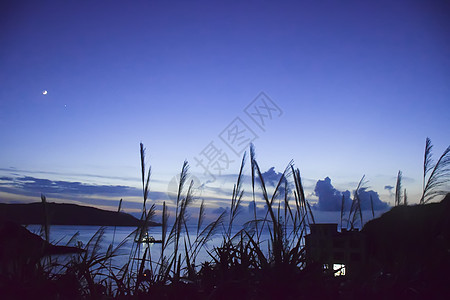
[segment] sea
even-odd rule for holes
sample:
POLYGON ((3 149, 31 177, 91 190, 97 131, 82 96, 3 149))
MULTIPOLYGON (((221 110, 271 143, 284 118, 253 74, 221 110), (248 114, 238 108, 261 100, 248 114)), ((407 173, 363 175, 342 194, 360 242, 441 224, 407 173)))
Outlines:
MULTIPOLYGON (((136 248, 135 236, 133 233, 135 227, 108 226, 104 227, 96 226, 85 226, 53 225, 50 227, 49 238, 51 243, 55 245, 72 246, 81 245, 84 247, 89 243, 94 244, 96 235, 100 229, 103 230, 99 244, 99 254, 105 253, 111 244, 114 248, 118 247, 116 254, 111 263, 118 268, 125 265, 130 258, 130 254, 133 248, 136 248)), ((214 248, 221 246, 223 239, 223 232, 219 229, 200 250, 196 258, 195 264, 198 268, 203 262, 212 262, 213 260, 210 253, 214 253, 214 248)), ((147 256, 156 264, 160 257, 162 244, 159 243, 149 244, 149 252, 147 256)), ((270 233, 266 230, 262 232, 260 240, 261 244, 261 249, 266 255, 268 252, 268 241, 270 237, 270 233)), ((149 227, 148 232, 149 236, 153 236, 156 240, 160 240, 162 235, 161 227, 149 227)), ((188 226, 189 237, 193 243, 197 235, 197 226, 188 226)), ((27 229, 32 232, 39 235, 41 229, 41 225, 28 225, 27 229)), ((139 248, 141 258, 148 244, 142 244, 139 248)), ((232 234, 236 233, 243 228, 237 225, 232 228, 232 234)), ((184 251, 184 239, 180 238, 180 251, 184 251)), ((165 250, 165 255, 169 256, 173 250, 173 246, 165 250)), ((167 228, 169 233, 171 228, 167 228)))

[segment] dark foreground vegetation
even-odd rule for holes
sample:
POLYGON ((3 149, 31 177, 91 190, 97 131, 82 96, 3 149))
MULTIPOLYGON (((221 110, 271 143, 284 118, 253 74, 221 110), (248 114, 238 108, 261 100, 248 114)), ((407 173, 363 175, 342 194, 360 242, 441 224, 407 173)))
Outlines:
MULTIPOLYGON (((356 274, 336 277, 312 264, 307 263, 304 238, 315 219, 305 196, 299 170, 289 163, 273 192, 269 195, 252 147, 250 151, 250 170, 253 201, 262 200, 267 208, 265 217, 257 217, 255 205, 254 219, 250 221, 237 233, 231 229, 239 211, 243 195, 242 176, 247 158, 244 154, 238 177, 231 196, 230 209, 208 224, 204 225, 204 202, 200 205, 195 238, 189 237, 186 223, 188 207, 194 202, 193 184, 188 182, 188 163, 184 162, 180 176, 174 220, 169 227, 169 213, 164 202, 161 219, 161 256, 153 257, 148 243, 134 243, 127 263, 122 266, 113 265, 112 259, 124 243, 104 249, 99 247, 104 229, 99 230, 85 246, 80 244, 75 248, 61 248, 57 251, 71 252, 71 260, 61 263, 52 251, 56 251, 48 242, 48 223, 46 197, 42 197, 44 216, 40 241, 27 244, 29 249, 35 247, 36 251, 18 252, 20 246, 12 244, 9 248, 5 243, 11 229, 0 228, 0 298, 5 299, 270 299, 441 299, 450 293, 450 272, 450 195, 439 203, 426 204, 433 198, 443 194, 448 186, 450 160, 448 148, 435 164, 431 159, 431 144, 427 138, 424 165, 424 186, 419 205, 407 206, 406 192, 402 193, 400 172, 397 181, 396 207, 378 219, 368 222, 362 231, 365 237, 367 253, 363 268, 356 274), (198 263, 196 259, 199 252, 219 229, 223 240, 221 245, 210 252, 211 261, 198 263), (269 232, 271 238, 264 244, 261 238, 263 230, 269 232)), ((144 149, 141 143, 141 155, 143 194, 143 205, 141 221, 129 238, 140 240, 146 235, 149 223, 155 214, 155 205, 148 202, 150 169, 146 170, 144 149)), ((360 201, 358 193, 363 184, 362 180, 353 194, 353 202, 350 211, 342 215, 348 226, 340 228, 351 231, 363 224, 360 201)))

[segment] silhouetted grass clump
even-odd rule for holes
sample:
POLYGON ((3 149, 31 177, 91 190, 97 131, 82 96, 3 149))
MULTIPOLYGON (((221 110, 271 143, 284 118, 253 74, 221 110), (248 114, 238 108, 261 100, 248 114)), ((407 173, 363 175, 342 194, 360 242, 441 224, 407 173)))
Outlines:
MULTIPOLYGON (((152 255, 150 241, 144 239, 148 234, 148 228, 155 215, 156 209, 155 204, 149 204, 151 168, 146 166, 144 145, 140 143, 140 155, 143 198, 141 218, 139 224, 129 237, 114 246, 115 230, 113 241, 106 250, 100 247, 104 234, 104 228, 100 228, 87 244, 76 243, 77 251, 68 258, 62 259, 43 253, 25 261, 20 260, 11 268, 2 263, 9 258, 2 257, 0 272, 0 297, 7 299, 128 299, 229 299, 237 296, 241 299, 347 299, 380 295, 384 297, 397 296, 397 291, 408 291, 408 285, 397 290, 394 284, 387 288, 376 284, 380 274, 371 273, 354 280, 330 276, 306 264, 305 236, 309 231, 309 225, 315 222, 311 207, 306 197, 299 169, 290 161, 270 194, 257 161, 254 146, 250 146, 250 156, 244 154, 236 181, 231 194, 230 207, 209 224, 205 224, 205 205, 203 200, 198 209, 198 220, 195 230, 188 226, 188 211, 196 200, 193 181, 189 181, 189 166, 186 160, 182 166, 177 191, 173 223, 169 218, 169 210, 166 202, 162 206, 160 255, 152 255), (244 193, 244 171, 249 159, 250 165, 253 218, 236 231, 235 221, 241 209, 244 193), (125 265, 116 265, 114 259, 128 239, 144 242, 133 243, 125 265), (221 245, 209 250, 205 246, 217 232, 221 232, 221 245), (210 254, 210 261, 198 261, 200 250, 210 254), (263 202, 265 209, 264 215, 257 214, 257 204, 263 202), (263 232, 268 233, 269 239, 263 239, 263 232)), ((424 190, 420 203, 425 203, 441 193, 449 174, 449 147, 434 166, 431 160, 431 142, 427 138, 424 168, 424 190)), ((363 224, 359 191, 365 182, 363 177, 354 192, 352 204, 348 217, 344 219, 344 210, 341 211, 341 228, 355 229, 357 223, 363 224), (343 227, 342 222, 347 220, 347 225, 343 227)), ((42 195, 44 221, 40 232, 48 245, 50 222, 46 209, 46 198, 42 195)), ((395 203, 407 205, 406 192, 401 192, 401 172, 398 173, 395 203)), ((67 245, 75 243, 77 235, 74 235, 67 245)), ((121 210, 122 199, 117 210, 121 210)))

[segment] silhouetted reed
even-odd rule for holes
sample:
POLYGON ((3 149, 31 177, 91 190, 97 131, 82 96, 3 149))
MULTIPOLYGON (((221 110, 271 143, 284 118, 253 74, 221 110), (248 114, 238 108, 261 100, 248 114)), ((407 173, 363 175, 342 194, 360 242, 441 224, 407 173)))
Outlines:
POLYGON ((450 146, 447 147, 436 163, 433 162, 432 155, 432 147, 431 140, 427 137, 426 142, 424 158, 423 175, 423 192, 420 201, 421 205, 430 201, 437 196, 441 195, 445 195, 446 191, 442 189, 448 182, 450 178, 450 146))
MULTIPOLYGON (((301 293, 303 289, 307 289, 306 298, 312 290, 319 296, 336 290, 340 287, 321 275, 310 271, 307 267, 304 241, 310 225, 316 223, 311 207, 306 197, 299 169, 290 161, 281 175, 271 194, 256 159, 255 148, 251 144, 249 157, 244 153, 237 178, 232 190, 229 210, 221 213, 216 219, 205 225, 205 204, 203 199, 200 204, 195 228, 188 227, 188 210, 195 204, 194 182, 189 180, 189 164, 185 160, 181 169, 177 190, 173 221, 171 221, 168 206, 164 200, 162 205, 161 222, 161 250, 158 256, 152 254, 150 241, 143 238, 148 237, 148 228, 156 214, 156 207, 149 197, 151 168, 146 166, 145 148, 141 142, 140 155, 143 199, 140 223, 127 238, 115 246, 116 227, 114 231, 112 242, 104 252, 100 247, 105 230, 102 226, 85 245, 78 241, 77 248, 84 250, 72 255, 70 259, 60 262, 50 256, 37 261, 33 280, 49 282, 72 282, 70 289, 74 299, 97 299, 102 297, 123 298, 145 295, 167 297, 183 295, 187 298, 220 298, 234 291, 240 291, 245 298, 277 298, 301 293), (250 159, 252 216, 239 230, 233 230, 244 199, 244 179, 245 165, 250 159), (126 263, 120 267, 113 260, 128 240, 133 241, 126 263), (222 230, 221 244, 210 250, 205 247, 218 230, 222 230), (197 259, 201 250, 210 254, 210 260, 198 263, 197 259), (329 283, 328 287, 322 288, 318 283, 324 280, 329 283), (269 238, 263 241, 263 232, 268 233, 269 238)), ((448 182, 450 159, 450 146, 434 165, 431 156, 432 143, 427 138, 425 152, 423 193, 419 203, 426 203, 443 192, 440 188, 448 182)), ((341 196, 340 227, 353 230, 364 224, 360 194, 366 183, 364 175, 356 187, 347 217, 345 215, 345 197, 341 196)), ((43 216, 41 234, 46 241, 50 241, 49 232, 50 221, 46 207, 46 198, 42 194, 43 216)), ((402 172, 398 172, 394 205, 407 204, 406 190, 402 193, 402 172)), ((369 201, 373 218, 375 215, 372 196, 369 201)), ((64 292, 55 292, 54 298, 62 298, 64 292)), ((67 244, 71 244, 78 238, 76 233, 67 244)), ((122 205, 122 198, 118 206, 119 213, 122 205)))

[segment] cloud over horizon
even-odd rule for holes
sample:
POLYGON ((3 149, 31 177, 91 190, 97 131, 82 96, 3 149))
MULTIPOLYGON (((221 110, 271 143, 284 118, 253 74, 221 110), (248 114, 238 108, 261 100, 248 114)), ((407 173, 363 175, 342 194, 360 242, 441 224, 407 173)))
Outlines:
POLYGON ((314 191, 315 195, 319 198, 318 203, 314 207, 319 210, 326 211, 340 211, 342 204, 342 197, 344 197, 344 208, 350 207, 351 203, 350 195, 350 191, 347 190, 343 192, 339 191, 332 186, 331 182, 331 178, 327 177, 323 180, 318 180, 315 187, 314 191))
POLYGON ((389 185, 385 185, 384 189, 388 191, 389 192, 389 196, 392 197, 394 194, 393 189, 394 191, 394 186, 389 185))
MULTIPOLYGON (((103 185, 89 184, 80 182, 62 181, 56 181, 28 176, 12 177, 4 176, 0 178, 0 192, 22 196, 37 197, 41 194, 45 195, 49 198, 54 198, 64 200, 79 201, 91 205, 110 205, 111 199, 118 200, 127 197, 142 197, 142 190, 135 187, 123 185, 103 185)), ((154 200, 164 200, 168 197, 166 193, 151 191, 150 198, 154 200)), ((136 207, 143 206, 140 203, 136 205, 130 202, 131 206, 136 207)))
POLYGON ((278 183, 282 175, 282 173, 281 172, 277 172, 275 171, 275 167, 271 167, 265 172, 264 172, 261 174, 263 178, 266 185, 271 185, 269 186, 275 187, 278 183))
POLYGON ((8 192, 12 189, 21 191, 25 193, 30 193, 57 194, 66 193, 78 195, 95 195, 114 196, 118 195, 127 196, 140 196, 142 193, 138 188, 121 185, 98 185, 67 181, 56 181, 47 179, 43 179, 29 176, 16 177, 18 178, 8 177, 1 177, 0 180, 5 182, 0 184, 0 190, 8 192))
MULTIPOLYGON (((314 191, 315 195, 319 198, 318 203, 313 207, 316 209, 322 211, 340 211, 342 204, 342 198, 344 198, 344 210, 346 211, 350 210, 351 205, 352 201, 351 196, 351 192, 348 190, 344 191, 340 191, 334 188, 329 177, 327 177, 323 180, 318 180, 315 187, 314 191)), ((380 200, 378 193, 372 190, 367 190, 367 188, 359 188, 359 195, 361 202, 361 210, 371 210, 371 201, 373 201, 373 206, 374 210, 384 210, 390 207, 387 203, 380 200)))

